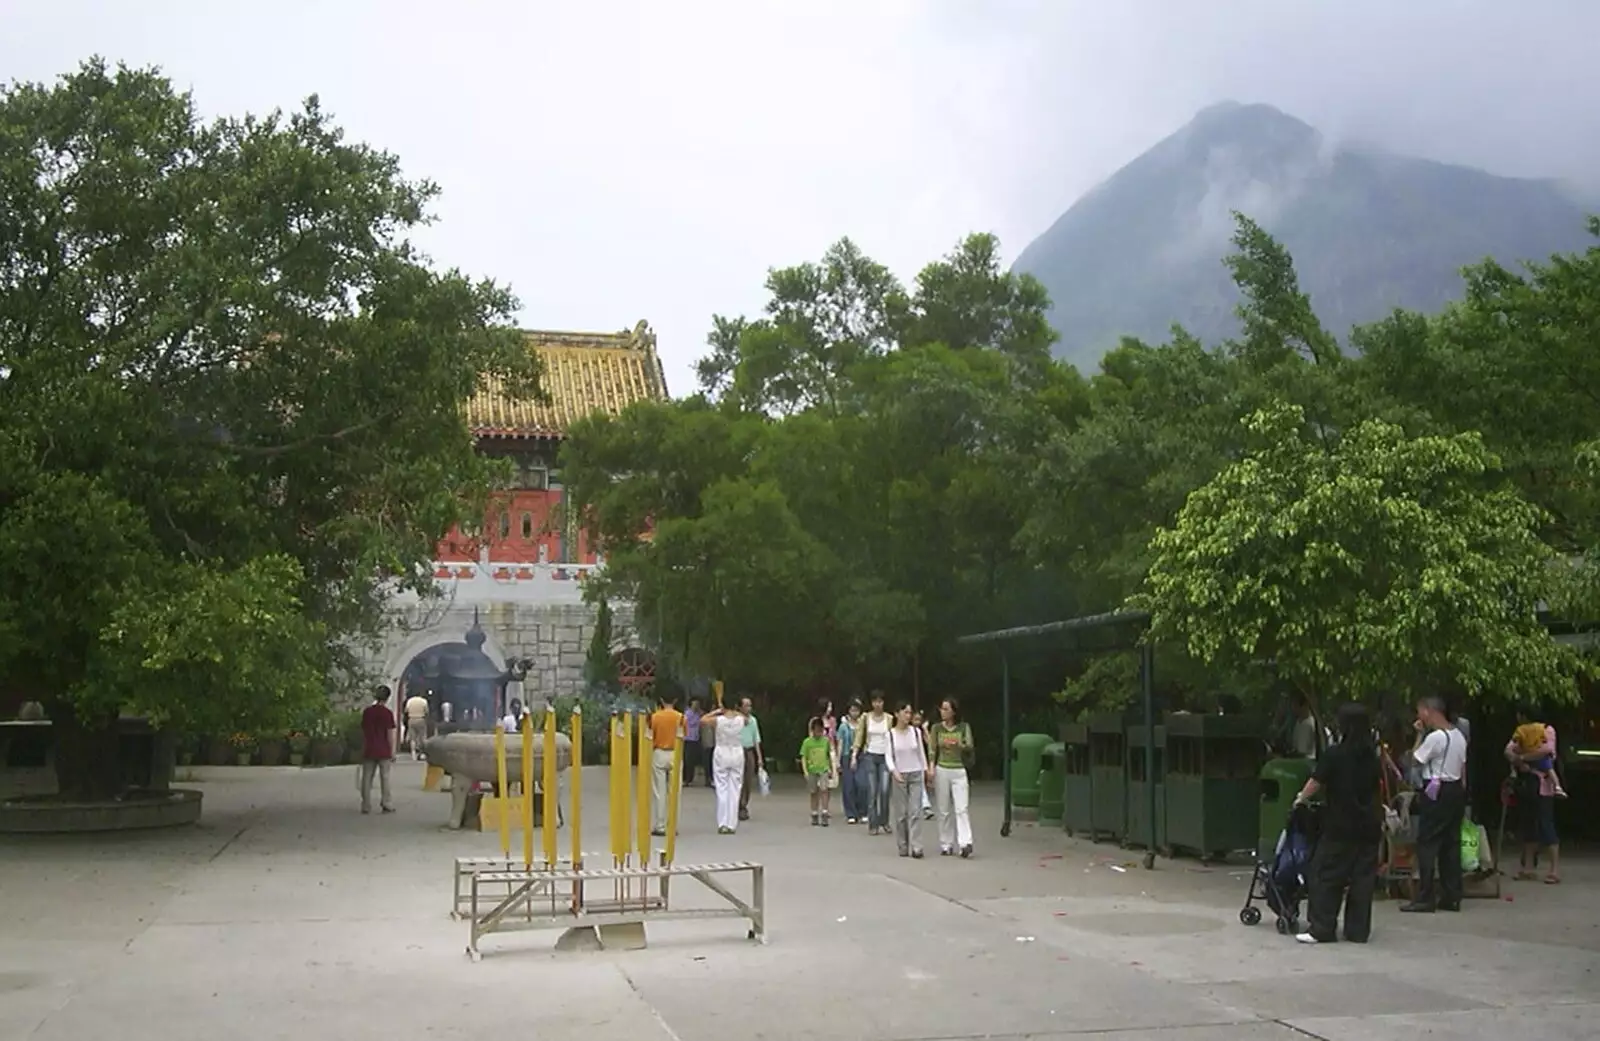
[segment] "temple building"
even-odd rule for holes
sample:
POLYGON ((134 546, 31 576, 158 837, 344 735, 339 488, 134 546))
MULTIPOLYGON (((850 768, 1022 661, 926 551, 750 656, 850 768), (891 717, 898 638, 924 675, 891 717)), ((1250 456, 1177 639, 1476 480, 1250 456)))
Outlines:
MULTIPOLYGON (((427 601, 412 595, 395 596, 392 624, 369 655, 369 667, 404 700, 417 692, 429 697, 437 720, 448 711, 454 721, 497 718, 511 695, 533 702, 581 692, 597 611, 583 600, 584 580, 602 564, 564 501, 558 461, 559 444, 574 421, 597 412, 616 414, 635 402, 666 400, 667 392, 653 332, 642 321, 631 330, 612 334, 530 331, 525 335, 542 362, 543 400, 516 399, 492 381, 466 405, 467 419, 481 452, 513 461, 511 485, 494 495, 481 527, 449 532, 438 548, 434 573, 443 597, 427 601)), ((631 604, 612 604, 612 648, 624 678, 637 684, 649 681, 653 663, 633 636, 631 604)))

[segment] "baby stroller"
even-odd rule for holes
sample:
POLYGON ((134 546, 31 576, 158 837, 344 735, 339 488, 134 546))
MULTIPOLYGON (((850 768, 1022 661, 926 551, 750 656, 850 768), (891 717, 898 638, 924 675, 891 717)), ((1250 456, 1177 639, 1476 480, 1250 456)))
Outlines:
POLYGON ((1252 874, 1246 900, 1239 913, 1242 924, 1253 926, 1261 922, 1262 914, 1255 901, 1263 901, 1275 915, 1277 932, 1290 935, 1300 932, 1300 908, 1307 895, 1309 869, 1320 832, 1320 818, 1314 805, 1301 803, 1294 807, 1270 857, 1258 861, 1252 874))

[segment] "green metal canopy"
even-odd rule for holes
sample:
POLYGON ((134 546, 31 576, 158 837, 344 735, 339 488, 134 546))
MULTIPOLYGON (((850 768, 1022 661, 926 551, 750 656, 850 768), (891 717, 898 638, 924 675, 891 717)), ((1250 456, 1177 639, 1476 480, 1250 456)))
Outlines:
MULTIPOLYGON (((957 643, 963 645, 1000 643, 1001 668, 1004 811, 1001 837, 1009 837, 1012 823, 1012 806, 1010 679, 1009 659, 1004 646, 1007 642, 1019 639, 1124 626, 1149 627, 1150 613, 1138 610, 1119 610, 1033 625, 988 631, 959 637, 957 643)), ((1154 728, 1153 665, 1152 645, 1147 639, 1137 643, 1140 653, 1140 686, 1145 727, 1154 728)), ((1154 868, 1156 842, 1156 785, 1147 785, 1150 803, 1148 844, 1143 864, 1146 869, 1154 868)), ((1154 777, 1154 741, 1146 741, 1145 748, 1147 777, 1154 777)))

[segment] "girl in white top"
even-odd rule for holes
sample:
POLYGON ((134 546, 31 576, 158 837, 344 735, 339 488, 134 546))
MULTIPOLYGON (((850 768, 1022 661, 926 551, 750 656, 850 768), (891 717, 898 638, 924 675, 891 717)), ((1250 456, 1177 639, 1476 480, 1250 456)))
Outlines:
POLYGON ((871 711, 862 717, 856 728, 855 747, 851 767, 861 769, 865 776, 858 775, 858 785, 866 799, 866 818, 870 835, 888 832, 889 813, 888 808, 890 781, 887 759, 889 731, 894 719, 884 711, 884 697, 881 691, 874 691, 871 697, 871 711))
POLYGON ((920 859, 923 855, 921 840, 921 797, 926 785, 928 759, 926 743, 922 730, 911 725, 912 709, 909 704, 902 704, 895 717, 895 724, 887 736, 889 749, 888 757, 892 780, 890 795, 890 816, 900 855, 920 859))
POLYGON ((738 804, 743 781, 745 758, 741 738, 746 721, 742 713, 719 706, 701 717, 701 727, 715 727, 714 747, 712 758, 712 777, 716 793, 716 816, 719 834, 730 835, 735 833, 738 821, 738 804))

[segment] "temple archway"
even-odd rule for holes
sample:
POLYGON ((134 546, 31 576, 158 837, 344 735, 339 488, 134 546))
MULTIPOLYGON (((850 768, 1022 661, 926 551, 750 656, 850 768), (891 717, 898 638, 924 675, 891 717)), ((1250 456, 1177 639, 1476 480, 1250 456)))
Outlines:
POLYGON ((477 722, 489 726, 504 713, 507 661, 475 617, 473 624, 459 640, 440 639, 439 631, 419 636, 391 658, 389 670, 397 697, 396 712, 400 711, 408 698, 419 694, 428 700, 431 720, 469 726, 477 722))

